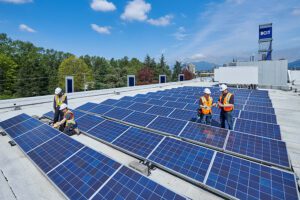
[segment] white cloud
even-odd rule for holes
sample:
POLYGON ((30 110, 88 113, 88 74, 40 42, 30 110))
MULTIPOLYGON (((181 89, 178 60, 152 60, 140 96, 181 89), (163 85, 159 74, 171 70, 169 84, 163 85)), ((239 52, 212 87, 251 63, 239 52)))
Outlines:
POLYGON ((300 16, 300 8, 296 8, 292 11, 292 15, 296 16, 300 16))
POLYGON ((116 6, 111 2, 109 2, 106 0, 93 0, 91 4, 90 5, 92 9, 96 11, 100 11, 105 12, 112 11, 116 10, 116 6))
POLYGON ((121 16, 121 19, 129 21, 133 21, 135 20, 139 21, 143 21, 147 20, 148 16, 147 15, 148 13, 151 9, 151 4, 147 3, 143 0, 134 0, 129 2, 128 2, 125 8, 124 12, 121 16))
POLYGON ((91 24, 91 28, 95 31, 101 34, 111 34, 110 30, 111 28, 112 27, 106 26, 102 27, 96 24, 91 24))
POLYGON ((20 23, 19 28, 21 31, 33 33, 37 31, 27 25, 23 24, 21 24, 20 23))
POLYGON ((193 55, 189 58, 189 60, 194 61, 199 61, 204 59, 207 57, 203 54, 201 53, 197 53, 193 55))
POLYGON ((185 37, 189 34, 186 34, 186 31, 184 27, 179 27, 175 33, 173 35, 177 40, 181 40, 180 41, 185 39, 185 37))
POLYGON ((157 19, 151 19, 147 20, 148 23, 152 25, 159 26, 166 26, 170 24, 171 23, 171 19, 174 17, 171 15, 167 15, 163 16, 157 19))
POLYGON ((22 4, 34 2, 31 0, 0 0, 0 2, 10 3, 17 4, 22 4))

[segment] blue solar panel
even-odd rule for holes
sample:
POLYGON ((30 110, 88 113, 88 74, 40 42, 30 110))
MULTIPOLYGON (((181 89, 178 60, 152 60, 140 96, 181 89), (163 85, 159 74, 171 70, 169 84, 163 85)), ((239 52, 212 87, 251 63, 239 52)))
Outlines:
POLYGON ((132 100, 132 101, 136 102, 143 103, 147 102, 149 99, 147 98, 138 97, 132 100))
POLYGON ((89 102, 87 103, 86 103, 76 108, 76 110, 88 111, 97 106, 99 105, 95 103, 91 103, 89 102))
POLYGON ((59 164, 73 154, 83 147, 83 145, 70 137, 63 134, 61 134, 56 137, 50 140, 42 145, 27 153, 30 158, 46 173, 48 172, 59 164))
POLYGON ((170 101, 174 102, 177 101, 178 98, 177 97, 173 97, 163 96, 160 100, 170 101))
POLYGON ((90 135, 99 139, 101 139, 108 142, 111 142, 125 131, 130 127, 119 123, 118 123, 111 121, 105 120, 107 121, 105 121, 87 132, 90 135))
POLYGON ((137 98, 148 98, 149 95, 147 94, 138 94, 133 97, 137 98))
POLYGON ((156 116, 151 114, 144 113, 138 112, 134 112, 128 116, 122 120, 128 122, 129 122, 129 123, 141 126, 143 126, 143 127, 148 125, 153 119, 155 119, 156 116))
POLYGON ((146 131, 139 129, 135 128, 131 128, 123 134, 117 139, 113 142, 113 144, 124 149, 128 151, 144 158, 146 158, 151 152, 158 143, 162 140, 163 136, 146 131))
POLYGON ((86 147, 80 151, 48 174, 50 178, 67 197, 71 199, 89 199, 120 166, 120 164, 105 156, 87 147, 86 147))
POLYGON ((197 104, 188 104, 183 108, 181 109, 188 110, 197 111, 199 109, 199 105, 197 104))
POLYGON ((234 129, 236 131, 252 134, 275 139, 281 140, 280 127, 276 124, 265 123, 261 122, 246 120, 240 119, 236 119, 236 121, 234 129))
POLYGON ((111 110, 104 114, 106 116, 112 118, 121 120, 132 113, 133 111, 126 109, 119 108, 115 108, 111 110))
POLYGON ((143 112, 147 111, 151 106, 152 108, 152 105, 140 103, 135 103, 129 107, 127 108, 129 109, 137 111, 143 112))
POLYGON ((75 118, 75 122, 77 118, 78 119, 80 117, 84 116, 86 113, 76 110, 71 110, 73 113, 75 118))
POLYGON ((264 122, 277 124, 276 115, 270 114, 261 113, 246 111, 241 111, 240 119, 241 118, 251 120, 264 122))
POLYGON ((192 104, 196 102, 196 100, 195 99, 185 98, 179 98, 178 97, 177 102, 189 103, 193 103, 192 104))
POLYGON ((159 116, 159 117, 155 119, 152 123, 148 125, 148 129, 149 128, 167 133, 174 135, 178 135, 187 123, 188 122, 180 120, 168 118, 159 116))
POLYGON ((187 104, 186 103, 178 102, 168 102, 166 103, 162 106, 176 108, 183 109, 184 109, 184 108, 187 104))
POLYGON ((130 200, 141 199, 141 200, 148 199, 159 200, 157 199, 164 200, 180 200, 187 199, 171 191, 147 178, 136 172, 128 168, 123 166, 107 183, 95 196, 92 200, 110 200, 114 199, 117 200, 126 199, 130 200))
POLYGON ((118 102, 119 102, 119 100, 113 99, 108 99, 102 102, 101 103, 101 104, 108 105, 113 105, 118 102))
POLYGON ((214 127, 196 123, 192 123, 190 122, 183 131, 180 135, 180 137, 186 138, 192 140, 220 148, 223 148, 226 138, 228 134, 228 130, 214 127))
POLYGON ((170 118, 174 118, 183 120, 192 121, 196 121, 197 119, 197 111, 183 110, 179 109, 175 109, 175 111, 171 113, 170 118))
POLYGON ((153 115, 167 116, 175 109, 173 108, 158 106, 154 106, 152 107, 148 110, 147 111, 146 113, 155 114, 153 115))
POLYGON ((112 106, 99 104, 97 107, 95 107, 88 112, 91 112, 97 114, 101 114, 101 115, 109 111, 110 109, 111 111, 114 107, 112 106))
POLYGON ((126 101, 131 101, 136 98, 134 97, 129 96, 125 96, 123 97, 119 100, 126 101))
POLYGON ((266 107, 272 108, 272 103, 270 102, 266 102, 252 101, 247 101, 246 104, 247 105, 257 106, 266 107))
POLYGON ((42 125, 42 121, 41 123, 39 120, 32 118, 25 121, 15 125, 16 126, 11 126, 11 127, 5 130, 10 136, 12 138, 14 138, 21 135, 30 130, 37 127, 38 126, 42 125))
POLYGON ((27 132, 27 133, 20 136, 14 139, 14 141, 25 151, 23 152, 27 152, 57 135, 61 133, 57 130, 45 124, 40 126, 39 127, 27 132))
POLYGON ((255 106, 249 105, 245 105, 244 110, 247 111, 257 112, 271 114, 275 114, 274 108, 270 107, 265 107, 255 106))
POLYGON ((251 157, 274 164, 279 165, 286 167, 290 167, 289 162, 286 145, 284 141, 270 139, 252 135, 246 134, 232 131, 234 132, 230 132, 229 138, 226 146, 226 150, 230 151, 251 157))
POLYGON ((205 176, 211 161, 214 151, 209 149, 171 138, 165 138, 165 139, 150 156, 149 160, 173 171, 177 172, 193 179, 199 182, 203 182, 205 176))
POLYGON ((29 117, 31 116, 29 116, 25 114, 22 114, 18 115, 9 119, 5 120, 1 122, 0 121, 0 126, 4 129, 6 129, 19 123, 24 121, 31 118, 29 117))
POLYGON ((207 180, 206 184, 220 191, 235 197, 239 199, 285 199, 289 200, 294 199, 298 199, 297 188, 295 181, 295 178, 293 174, 258 164, 235 157, 218 152, 216 156, 207 180))
POLYGON ((161 106, 167 102, 168 101, 159 100, 155 99, 151 99, 145 103, 153 105, 157 105, 161 106))
POLYGON ((101 122, 105 120, 104 119, 100 117, 92 115, 87 114, 87 115, 84 116, 76 120, 76 121, 78 125, 79 130, 84 131, 82 132, 86 132, 87 131, 101 122))
POLYGON ((123 101, 120 101, 114 105, 114 106, 122 108, 127 108, 133 104, 134 104, 134 102, 122 100, 123 101))
POLYGON ((163 97, 163 96, 156 93, 154 94, 152 94, 148 95, 148 98, 150 98, 154 100, 158 100, 163 97))
POLYGON ((43 117, 45 117, 49 119, 53 119, 54 117, 54 112, 52 111, 50 111, 48 112, 44 114, 43 113, 43 117))

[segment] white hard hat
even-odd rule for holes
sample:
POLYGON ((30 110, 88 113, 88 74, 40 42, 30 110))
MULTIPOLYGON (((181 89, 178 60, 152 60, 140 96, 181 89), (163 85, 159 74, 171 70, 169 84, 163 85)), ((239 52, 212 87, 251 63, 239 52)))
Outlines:
POLYGON ((61 104, 59 110, 63 110, 68 107, 67 104, 63 103, 62 106, 61 104))
POLYGON ((223 84, 221 85, 220 86, 220 90, 221 92, 227 89, 227 85, 223 84))
POLYGON ((209 88, 205 88, 204 91, 205 94, 211 94, 211 92, 209 88))
POLYGON ((62 89, 58 87, 55 89, 55 94, 57 95, 61 93, 62 91, 62 89))

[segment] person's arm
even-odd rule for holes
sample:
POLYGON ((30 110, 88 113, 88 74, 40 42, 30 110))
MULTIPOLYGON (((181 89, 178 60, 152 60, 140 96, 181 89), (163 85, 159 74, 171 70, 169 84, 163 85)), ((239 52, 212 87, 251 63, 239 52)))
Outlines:
POLYGON ((68 105, 67 97, 66 95, 64 102, 62 102, 68 105))
POLYGON ((53 107, 54 111, 56 108, 56 100, 54 95, 53 107))
POLYGON ((66 118, 64 118, 64 119, 54 124, 53 127, 56 128, 60 126, 66 122, 66 118))

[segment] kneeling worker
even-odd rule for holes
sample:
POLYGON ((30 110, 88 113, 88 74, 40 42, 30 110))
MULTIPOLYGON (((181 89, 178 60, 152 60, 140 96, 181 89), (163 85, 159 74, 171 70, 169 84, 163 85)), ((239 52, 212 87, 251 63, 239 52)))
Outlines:
POLYGON ((60 111, 60 107, 63 103, 66 104, 67 104, 67 98, 66 94, 63 93, 61 87, 60 89, 59 87, 55 89, 55 93, 53 105, 54 112, 54 116, 53 123, 55 123, 62 120, 64 115, 62 111, 60 111))
POLYGON ((210 96, 211 92, 209 88, 205 88, 204 91, 204 96, 201 97, 199 101, 199 105, 198 116, 200 118, 200 122, 202 123, 206 123, 206 124, 210 125, 212 120, 212 107, 217 105, 215 104, 217 103, 213 103, 213 98, 210 96))
POLYGON ((233 128, 233 121, 232 112, 234 108, 234 96, 233 94, 228 92, 227 85, 223 84, 220 86, 220 90, 222 93, 220 96, 218 103, 219 108, 221 109, 220 116, 221 128, 225 128, 225 121, 227 121, 228 127, 231 131, 233 128))
POLYGON ((70 136, 71 135, 79 133, 77 126, 77 123, 75 121, 74 115, 68 108, 67 104, 62 104, 60 107, 60 111, 61 111, 64 113, 64 117, 61 121, 57 122, 52 126, 55 128, 62 127, 64 133, 70 136))

